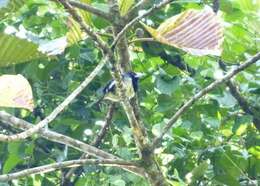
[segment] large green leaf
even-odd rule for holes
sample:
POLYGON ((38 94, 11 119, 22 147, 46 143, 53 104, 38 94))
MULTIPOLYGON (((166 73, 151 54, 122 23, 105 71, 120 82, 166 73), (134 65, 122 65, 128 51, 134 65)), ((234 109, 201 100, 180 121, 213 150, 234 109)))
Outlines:
POLYGON ((8 173, 10 171, 20 162, 21 162, 21 159, 19 155, 19 149, 21 145, 21 142, 14 142, 9 144, 8 145, 8 157, 3 167, 3 171, 4 173, 8 173))
POLYGON ((2 33, 0 33, 0 44, 1 48, 0 53, 0 66, 6 66, 14 64, 22 63, 30 60, 37 59, 41 57, 45 57, 47 56, 38 51, 38 45, 35 44, 24 39, 21 39, 15 36, 10 35, 2 33))

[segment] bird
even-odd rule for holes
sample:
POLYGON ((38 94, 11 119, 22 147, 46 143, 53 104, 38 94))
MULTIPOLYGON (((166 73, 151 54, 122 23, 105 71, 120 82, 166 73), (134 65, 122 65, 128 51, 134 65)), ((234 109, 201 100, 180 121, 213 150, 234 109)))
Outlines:
MULTIPOLYGON (((126 96, 130 99, 134 97, 138 89, 138 83, 139 79, 144 75, 141 73, 136 73, 132 71, 129 71, 122 74, 122 79, 123 85, 126 91, 126 96)), ((109 100, 113 102, 117 102, 121 100, 116 92, 116 84, 114 79, 111 79, 102 90, 103 96, 102 98, 106 100, 109 100)))

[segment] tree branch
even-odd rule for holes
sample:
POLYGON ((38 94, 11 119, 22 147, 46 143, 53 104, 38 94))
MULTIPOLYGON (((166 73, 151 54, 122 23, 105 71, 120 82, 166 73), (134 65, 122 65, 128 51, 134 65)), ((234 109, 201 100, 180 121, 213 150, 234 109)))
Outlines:
MULTIPOLYGON (((124 32, 118 40, 117 45, 115 45, 116 52, 118 56, 117 64, 114 64, 114 68, 112 72, 112 76, 114 77, 116 84, 117 91, 119 95, 121 103, 126 114, 131 127, 134 139, 141 159, 143 163, 143 166, 147 173, 147 178, 151 185, 166 185, 166 182, 162 173, 156 161, 153 153, 150 149, 150 142, 141 119, 138 114, 139 108, 138 104, 136 104, 136 99, 129 100, 126 94, 125 88, 122 83, 122 77, 120 73, 131 70, 131 66, 129 60, 129 56, 128 45, 125 34, 124 32)), ((119 20, 113 24, 114 35, 115 39, 121 31, 125 28, 124 26, 126 23, 125 18, 121 18, 118 11, 118 7, 115 6, 115 8, 110 10, 111 14, 119 17, 119 20)))
POLYGON ((107 21, 111 21, 111 18, 109 14, 103 11, 88 4, 77 1, 71 0, 67 1, 70 2, 68 3, 75 7, 86 11, 98 16, 103 18, 107 20, 107 21))
POLYGON ((150 15, 151 14, 155 11, 168 4, 174 1, 175 0, 164 0, 160 3, 155 5, 151 8, 149 9, 143 14, 135 18, 127 24, 125 26, 117 35, 112 44, 111 46, 112 50, 117 44, 120 39, 128 29, 134 25, 143 18, 150 15))
POLYGON ((84 31, 85 32, 95 41, 97 46, 101 48, 104 54, 110 54, 108 55, 112 56, 112 52, 107 44, 95 33, 93 29, 86 24, 85 23, 82 18, 75 10, 67 0, 56 0, 59 2, 64 6, 72 16, 74 20, 76 20, 84 31))
POLYGON ((242 71, 251 65, 256 62, 260 59, 260 52, 258 53, 250 59, 249 59, 245 62, 233 70, 229 72, 224 76, 220 79, 216 80, 206 87, 193 96, 193 97, 182 106, 178 109, 178 110, 170 119, 163 129, 161 134, 153 140, 153 148, 157 148, 156 147, 161 141, 163 137, 168 131, 172 126, 185 111, 190 108, 191 104, 192 105, 199 99, 215 88, 221 84, 226 82, 229 80, 238 73, 242 71))
MULTIPOLYGON (((91 145, 95 147, 98 147, 100 144, 106 133, 108 129, 110 124, 111 124, 112 118, 114 112, 115 104, 111 104, 107 113, 105 120, 105 122, 102 128, 101 128, 93 142, 89 145, 91 145)), ((67 173, 65 176, 65 179, 69 179, 71 176, 76 170, 76 168, 71 168, 67 173)), ((83 154, 80 158, 81 159, 85 159, 83 158, 88 159, 89 157, 89 155, 87 154, 83 154)))
MULTIPOLYGON (((259 116, 257 116, 255 109, 251 107, 249 103, 247 101, 241 94, 239 91, 238 87, 230 80, 231 81, 227 81, 227 83, 226 83, 229 88, 229 90, 231 94, 237 101, 240 106, 245 113, 253 116, 253 122, 255 126, 259 131, 260 129, 260 120, 259 116)), ((216 14, 219 10, 220 4, 219 0, 213 0, 213 9, 216 14)), ((225 72, 226 72, 226 64, 221 60, 219 60, 219 65, 221 69, 225 72)))
POLYGON ((48 164, 50 165, 45 165, 33 168, 26 169, 18 172, 0 175, 0 181, 8 181, 22 177, 28 176, 34 174, 38 174, 50 172, 54 171, 58 169, 66 168, 71 167, 77 167, 81 166, 85 164, 89 164, 102 165, 106 166, 107 165, 119 167, 124 166, 122 165, 127 166, 136 167, 135 163, 120 160, 108 159, 99 160, 97 159, 82 159, 80 160, 74 160, 66 161, 58 163, 48 164))
POLYGON ((133 16, 137 15, 139 10, 143 8, 148 1, 149 0, 140 0, 136 5, 132 7, 125 17, 127 20, 131 20, 129 19, 133 18, 133 16))
MULTIPOLYGON (((237 101, 240 106, 245 113, 253 116, 253 122, 254 124, 257 129, 260 129, 260 119, 255 113, 255 109, 251 107, 247 100, 242 96, 238 88, 235 84, 235 83, 230 80, 226 82, 226 83, 229 88, 229 90, 231 94, 237 101)), ((220 60, 219 61, 219 65, 221 69, 225 72, 226 72, 226 66, 224 62, 220 60)))
POLYGON ((45 127, 45 126, 56 118, 58 114, 62 112, 76 97, 77 96, 82 92, 95 77, 100 71, 102 69, 106 62, 106 60, 102 60, 90 74, 65 100, 52 111, 50 115, 48 115, 45 119, 41 121, 37 124, 23 132, 13 135, 8 136, 6 135, 0 134, 0 141, 16 141, 27 138, 28 137, 38 132, 41 128, 45 127))
MULTIPOLYGON (((80 141, 61 134, 51 131, 47 129, 40 129, 39 131, 39 135, 44 138, 51 141, 66 145, 85 153, 87 153, 95 157, 102 159, 116 159, 121 160, 121 159, 109 153, 103 151, 80 141)), ((34 125, 26 121, 13 116, 5 112, 1 111, 0 112, 0 120, 12 126, 23 130, 27 130, 33 127, 34 125)), ((130 167, 125 166, 124 169, 125 169, 136 174, 143 176, 145 176, 145 172, 144 169, 140 168, 136 168, 130 167)))

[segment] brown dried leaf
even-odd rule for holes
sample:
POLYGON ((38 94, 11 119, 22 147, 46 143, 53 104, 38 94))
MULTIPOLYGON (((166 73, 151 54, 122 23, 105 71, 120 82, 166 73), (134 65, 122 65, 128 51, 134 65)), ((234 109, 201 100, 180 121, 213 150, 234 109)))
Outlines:
POLYGON ((28 81, 21 75, 3 75, 1 76, 0 77, 0 107, 22 108, 28 109, 32 111, 34 106, 33 101, 32 89, 28 81))
POLYGON ((220 20, 218 16, 213 12, 211 8, 206 8, 202 10, 195 10, 191 9, 170 18, 160 25, 156 30, 144 24, 144 26, 156 40, 162 43, 170 45, 181 49, 194 55, 202 56, 203 55, 215 55, 220 56, 222 50, 221 45, 223 41, 223 28, 220 20))

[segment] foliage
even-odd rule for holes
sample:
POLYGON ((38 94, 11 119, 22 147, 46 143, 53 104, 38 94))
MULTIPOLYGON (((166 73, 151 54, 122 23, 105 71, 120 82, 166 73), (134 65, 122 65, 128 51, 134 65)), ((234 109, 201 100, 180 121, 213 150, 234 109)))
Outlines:
MULTIPOLYGON (((165 137, 161 146, 155 150, 157 160, 169 183, 173 185, 256 185, 260 177, 260 143, 259 132, 253 124, 251 115, 244 113, 225 85, 222 85, 194 104, 175 124, 165 137)), ((5 16, 0 22, 0 46, 6 50, 5 55, 12 52, 13 56, 25 59, 26 63, 0 68, 0 74, 21 74, 28 79, 32 88, 36 107, 46 116, 72 92, 88 74, 90 74, 101 59, 101 53, 90 38, 82 36, 76 23, 68 24, 68 17, 64 10, 52 1, 38 0, 27 0, 21 8, 15 8, 16 13, 5 16), (7 48, 7 43, 2 42, 1 37, 8 25, 18 29, 22 27, 45 40, 51 41, 55 39, 70 35, 69 45, 63 53, 54 58, 43 57, 30 59, 29 55, 34 49, 28 51, 15 48, 16 43, 10 40, 12 47, 7 48)), ((222 76, 222 72, 218 65, 216 56, 197 57, 166 45, 137 42, 130 42, 130 55, 133 71, 145 73, 145 77, 141 79, 138 94, 141 110, 140 114, 145 124, 148 136, 157 136, 167 121, 187 99, 191 98, 194 94, 214 80, 222 76), (173 59, 178 56, 197 72, 193 76, 168 62, 160 54, 165 53, 173 59)), ((259 50, 260 27, 259 14, 260 5, 257 1, 243 0, 239 1, 231 0, 220 0, 220 9, 224 23, 224 38, 223 51, 221 57, 227 64, 229 69, 253 55, 259 50)), ((101 102, 98 108, 91 105, 99 98, 98 92, 111 78, 108 67, 104 69, 83 93, 78 96, 70 106, 50 124, 50 129, 90 144, 102 126, 109 104, 106 100, 101 102)), ((82 153, 74 149, 33 136, 30 140, 8 143, 0 142, 0 170, 2 174, 16 171, 64 160, 77 159, 82 153)), ((112 123, 100 147, 105 150, 127 160, 133 160, 138 159, 138 155, 130 126, 121 106, 117 104, 112 123)), ((132 185, 149 185, 145 180, 129 172, 117 168, 84 165, 84 175, 77 178, 75 186, 88 185, 113 185, 117 186, 132 185)), ((256 64, 241 73, 234 78, 242 94, 253 107, 260 107, 260 65, 259 60, 256 64)), ((203 1, 203 3, 180 1, 158 11, 145 19, 144 23, 156 29, 164 20, 188 9, 200 9, 207 5, 212 5, 211 1, 203 1)), ((0 185, 56 185, 60 183, 62 175, 66 170, 30 176, 0 185)), ((99 30, 104 40, 111 44, 110 34, 108 30, 109 23, 101 18, 87 15, 87 23, 95 30, 99 30)), ((33 123, 39 121, 39 115, 35 115, 26 110, 16 109, 8 109, 11 113, 33 123)), ((138 24, 126 33, 128 41, 136 39, 135 32, 136 28, 142 28, 142 24, 138 24)), ((108 6, 104 0, 92 0, 92 5, 103 10, 108 6)), ((9 134, 16 133, 4 125, 0 125, 1 133, 9 134)), ((121 5, 122 15, 132 6, 132 0, 130 4, 121 5)), ((5 63, 5 58, 0 54, 0 64, 5 63)), ((155 1, 149 1, 146 6, 151 6, 155 1)))

